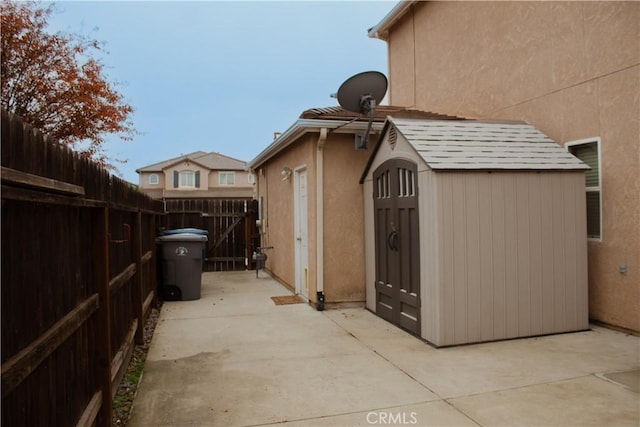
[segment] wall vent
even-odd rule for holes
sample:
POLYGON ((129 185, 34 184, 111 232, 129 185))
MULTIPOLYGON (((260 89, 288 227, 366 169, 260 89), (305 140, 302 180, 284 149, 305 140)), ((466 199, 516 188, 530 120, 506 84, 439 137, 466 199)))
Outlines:
POLYGON ((397 141, 397 132, 395 127, 394 126, 390 126, 387 139, 390 146, 392 150, 394 149, 397 141))

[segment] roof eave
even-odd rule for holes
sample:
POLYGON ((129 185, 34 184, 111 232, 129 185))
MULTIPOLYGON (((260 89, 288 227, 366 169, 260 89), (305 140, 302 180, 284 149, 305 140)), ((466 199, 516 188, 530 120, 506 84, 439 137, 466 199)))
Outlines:
POLYGON ((392 25, 402 18, 409 9, 417 0, 402 0, 376 25, 368 30, 368 37, 384 40, 388 40, 388 31, 392 25))
MULTIPOLYGON (((320 129, 325 128, 336 133, 353 133, 366 130, 368 123, 365 121, 359 121, 351 122, 346 120, 299 119, 283 133, 271 144, 256 157, 248 163, 248 169, 254 169, 264 163, 289 146, 306 133, 319 131, 320 129)), ((371 127, 377 132, 382 128, 383 122, 374 122, 371 127)))

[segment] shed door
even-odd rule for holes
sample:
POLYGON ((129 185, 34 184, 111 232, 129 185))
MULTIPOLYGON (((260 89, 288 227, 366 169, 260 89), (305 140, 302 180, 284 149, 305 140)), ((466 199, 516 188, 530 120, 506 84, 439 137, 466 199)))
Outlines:
POLYGON ((393 158, 381 165, 374 173, 375 245, 376 243, 376 311, 379 316, 415 334, 420 334, 420 296, 419 292, 420 280, 419 245, 418 197, 416 165, 408 161, 393 158))

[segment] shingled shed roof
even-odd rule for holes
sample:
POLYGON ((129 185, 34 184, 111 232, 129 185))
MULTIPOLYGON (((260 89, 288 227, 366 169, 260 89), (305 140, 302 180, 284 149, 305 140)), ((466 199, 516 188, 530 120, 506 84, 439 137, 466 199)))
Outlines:
POLYGON ((410 143, 431 169, 436 170, 585 170, 590 168, 533 126, 522 122, 505 123, 468 120, 463 121, 419 120, 389 117, 382 134, 389 131, 391 125, 410 143))

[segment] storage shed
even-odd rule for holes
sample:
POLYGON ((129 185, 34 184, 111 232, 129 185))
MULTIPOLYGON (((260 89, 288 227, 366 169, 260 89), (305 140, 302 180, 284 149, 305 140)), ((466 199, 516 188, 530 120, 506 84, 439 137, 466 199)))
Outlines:
POLYGON ((366 305, 371 311, 437 346, 446 346, 583 330, 588 328, 587 244, 584 164, 533 126, 522 122, 451 121, 401 119, 389 117, 363 174, 366 257, 366 305))

